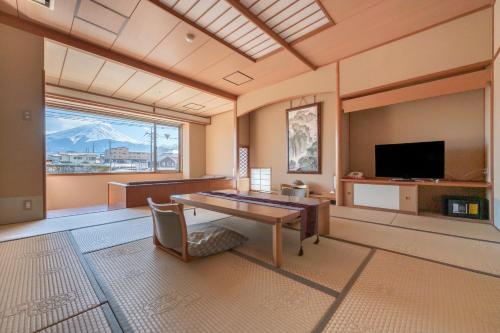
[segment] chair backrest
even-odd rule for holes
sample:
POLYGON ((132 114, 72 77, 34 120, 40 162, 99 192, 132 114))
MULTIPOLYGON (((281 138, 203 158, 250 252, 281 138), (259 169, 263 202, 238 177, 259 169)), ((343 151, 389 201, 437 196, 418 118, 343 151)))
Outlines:
POLYGON ((305 188, 297 188, 287 187, 283 187, 281 190, 281 195, 290 196, 302 197, 303 198, 307 197, 307 189, 305 188))
POLYGON ((147 201, 152 212, 155 231, 155 235, 162 246, 180 251, 184 244, 183 242, 186 238, 186 224, 183 213, 182 205, 178 204, 155 204, 150 197, 147 201))

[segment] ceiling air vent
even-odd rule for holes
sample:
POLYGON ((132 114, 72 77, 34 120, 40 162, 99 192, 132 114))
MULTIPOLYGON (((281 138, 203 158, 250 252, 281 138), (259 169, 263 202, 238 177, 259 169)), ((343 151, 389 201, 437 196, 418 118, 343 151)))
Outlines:
POLYGON ((54 4, 55 0, 30 0, 35 3, 43 6, 52 10, 54 9, 54 4))
POLYGON ((223 79, 233 84, 238 86, 253 80, 253 78, 239 71, 237 71, 233 73, 228 75, 225 77, 223 79))

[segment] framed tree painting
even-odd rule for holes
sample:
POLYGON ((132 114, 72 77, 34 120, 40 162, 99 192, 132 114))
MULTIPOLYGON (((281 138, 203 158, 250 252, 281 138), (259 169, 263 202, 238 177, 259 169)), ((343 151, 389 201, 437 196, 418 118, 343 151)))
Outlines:
POLYGON ((288 159, 288 173, 307 174, 321 174, 321 103, 316 103, 308 105, 292 108, 287 110, 287 137, 288 159))

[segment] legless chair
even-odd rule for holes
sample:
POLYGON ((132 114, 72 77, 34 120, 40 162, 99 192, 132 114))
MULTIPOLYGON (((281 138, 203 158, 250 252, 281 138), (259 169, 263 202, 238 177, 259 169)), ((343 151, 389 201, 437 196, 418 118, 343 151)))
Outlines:
POLYGON ((184 261, 188 262, 191 258, 188 253, 187 231, 187 227, 184 216, 183 208, 183 204, 157 204, 152 201, 150 197, 147 200, 152 212, 153 218, 153 225, 154 229, 153 238, 154 245, 184 261))
POLYGON ((192 226, 188 229, 184 216, 182 204, 156 204, 148 197, 148 203, 152 211, 154 231, 153 238, 154 244, 161 249, 171 254, 184 261, 188 261, 196 257, 202 257, 211 255, 228 250, 241 245, 248 238, 232 230, 222 227, 210 222, 199 224, 192 226))

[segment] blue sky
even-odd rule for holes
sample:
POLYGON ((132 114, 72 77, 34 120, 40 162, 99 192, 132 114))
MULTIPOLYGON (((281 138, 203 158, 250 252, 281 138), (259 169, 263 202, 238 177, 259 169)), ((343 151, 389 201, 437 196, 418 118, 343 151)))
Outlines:
MULTIPOLYGON (((65 111, 57 109, 47 108, 46 111, 46 133, 48 134, 81 126, 93 123, 107 123, 117 130, 139 141, 149 141, 147 137, 145 137, 145 133, 149 131, 151 126, 150 124, 131 120, 108 117, 72 111, 65 111)), ((161 134, 166 133, 170 135, 169 143, 171 144, 177 140, 177 129, 170 127, 162 127, 161 134)))

